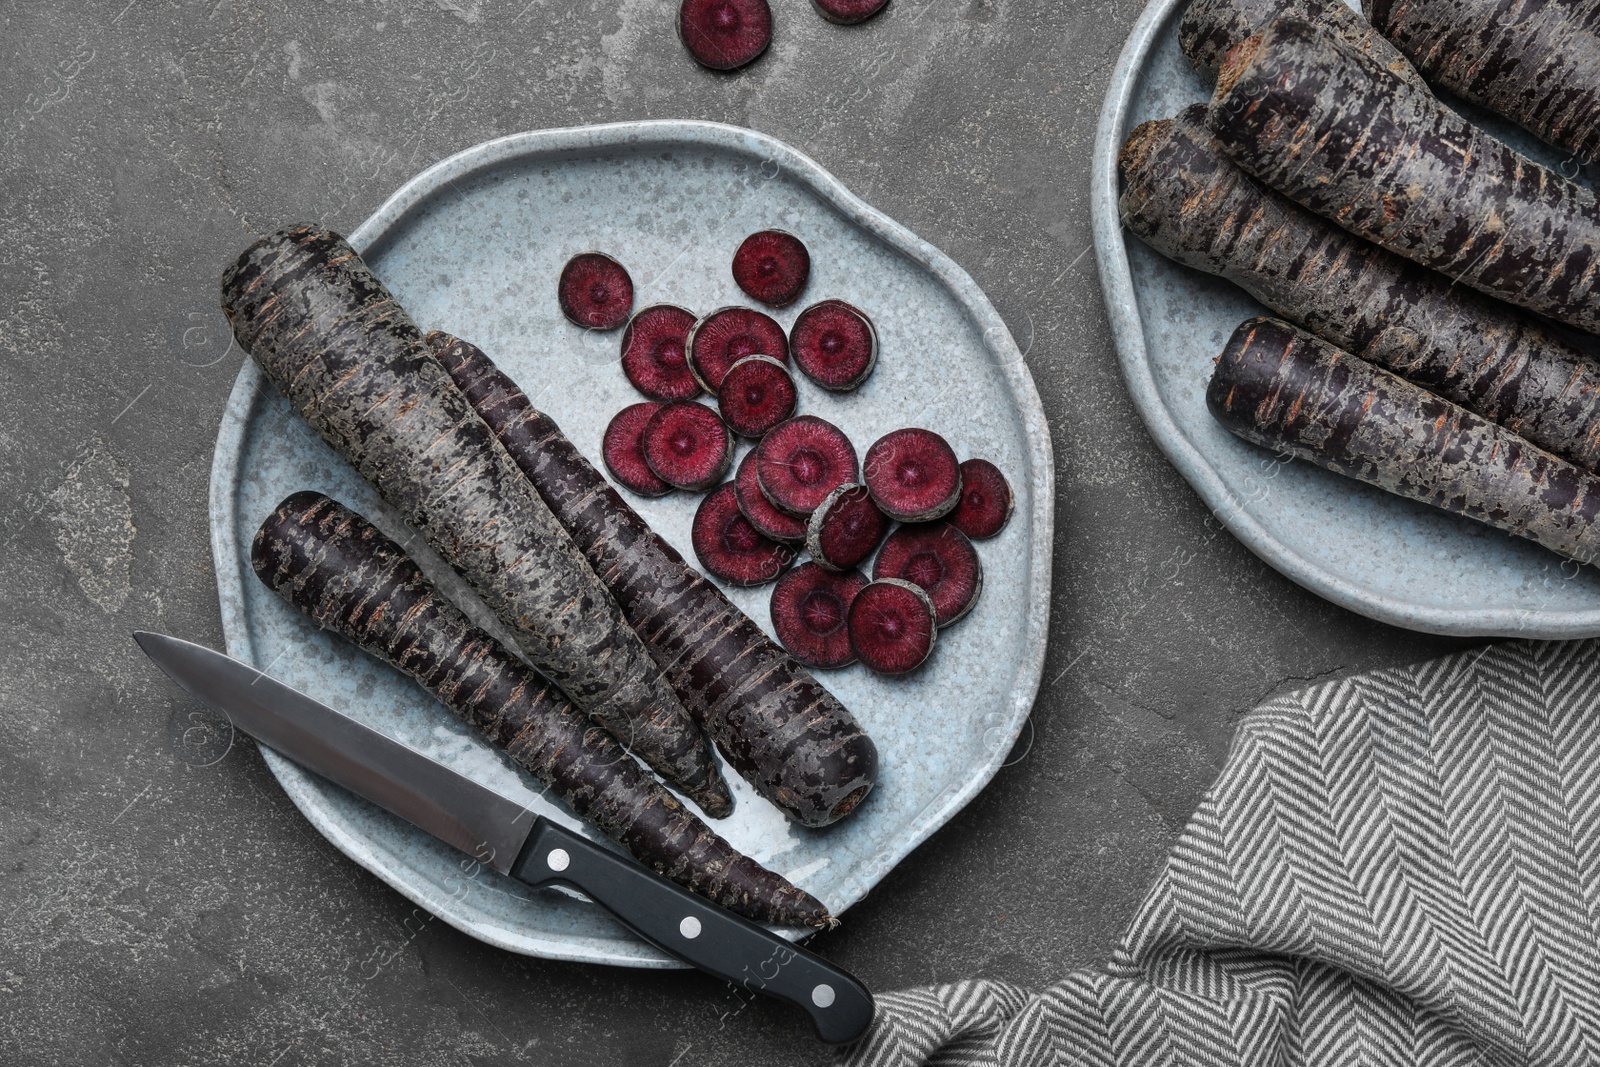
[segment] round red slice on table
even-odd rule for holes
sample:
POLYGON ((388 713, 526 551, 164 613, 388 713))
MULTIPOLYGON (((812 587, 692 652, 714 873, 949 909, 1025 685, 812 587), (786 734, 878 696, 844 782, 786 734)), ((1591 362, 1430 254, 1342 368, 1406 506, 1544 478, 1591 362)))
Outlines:
POLYGON ((783 328, 769 316, 752 308, 732 306, 713 311, 697 322, 689 337, 689 364, 691 372, 706 391, 715 395, 729 369, 738 361, 751 355, 764 355, 786 365, 789 357, 788 340, 783 328))
POLYGON ((948 521, 972 539, 979 540, 996 536, 1007 524, 1014 510, 1014 495, 1008 481, 1000 470, 987 460, 969 459, 960 465, 962 486, 960 501, 947 517, 948 521))
POLYGON ((621 340, 621 364, 625 375, 640 392, 654 400, 668 401, 692 399, 702 391, 689 369, 687 359, 687 338, 697 319, 691 311, 669 304, 655 304, 640 310, 629 321, 621 340))
POLYGON ((809 281, 811 262, 806 245, 797 236, 781 230, 765 230, 750 235, 741 244, 733 257, 732 274, 737 285, 750 297, 769 306, 783 307, 797 299, 809 281))
POLYGON ((724 420, 733 431, 746 438, 759 439, 774 427, 793 416, 799 397, 793 378, 782 364, 768 356, 747 356, 734 364, 724 377, 718 392, 718 406, 724 420))
POLYGON ((877 334, 871 320, 859 309, 841 300, 825 300, 807 308, 797 317, 790 332, 790 350, 796 364, 807 377, 818 385, 833 391, 852 391, 868 378, 875 366, 878 349, 877 334))
POLYGON ((872 18, 888 6, 889 0, 813 0, 814 5, 820 14, 829 21, 841 24, 856 24, 872 18))
POLYGON ((643 452, 642 439, 645 426, 663 405, 657 402, 643 402, 624 408, 613 417, 603 436, 602 451, 603 462, 614 479, 625 488, 641 496, 654 497, 669 493, 673 487, 661 479, 650 469, 643 452))
POLYGON ((757 449, 751 449, 740 463, 735 480, 738 503, 741 511, 756 529, 771 539, 787 544, 796 545, 804 544, 807 534, 807 521, 778 511, 762 492, 759 485, 757 449))
POLYGON ((873 574, 874 579, 895 578, 911 582, 927 593, 935 608, 937 626, 942 628, 964 617, 978 600, 983 581, 981 562, 975 547, 966 535, 949 522, 901 525, 888 538, 874 563, 873 574))
POLYGON ((847 436, 836 426, 816 416, 802 415, 786 421, 768 433, 757 447, 757 478, 763 494, 779 510, 798 517, 807 517, 839 486, 856 481, 859 469, 854 449, 847 436))
POLYGON ((833 491, 812 514, 808 523, 806 545, 814 561, 831 571, 851 570, 872 555, 888 531, 891 522, 875 504, 865 486, 859 483, 848 483, 833 491))
POLYGON ((877 673, 895 675, 908 673, 924 663, 933 649, 937 631, 934 606, 926 593, 910 582, 892 578, 873 581, 860 591, 850 607, 847 624, 851 646, 858 660, 877 673))
POLYGON ((682 42, 696 61, 711 69, 725 71, 739 68, 758 58, 770 44, 773 30, 773 17, 767 0, 683 0, 679 10, 678 31, 682 42))
POLYGON ((903 522, 924 522, 942 517, 954 508, 960 500, 961 482, 960 466, 953 450, 941 435, 922 428, 905 428, 886 434, 870 447, 864 460, 864 480, 878 505, 888 516, 903 522))
POLYGON ((677 488, 698 491, 709 488, 721 480, 730 467, 733 451, 732 435, 715 410, 693 401, 676 401, 661 405, 646 425, 642 433, 641 446, 646 462, 659 479, 677 488))
POLYGON ((754 528, 739 510, 733 483, 726 483, 708 494, 700 503, 692 524, 691 541, 702 568, 710 575, 728 584, 743 587, 759 585, 777 579, 795 558, 795 549, 767 538, 754 528))
POLYGON ((600 252, 584 252, 571 258, 562 271, 558 285, 558 300, 563 314, 575 324, 585 328, 605 331, 619 327, 628 321, 632 308, 634 293, 632 281, 626 269, 612 257, 600 252))
POLYGON ((770 608, 774 630, 780 642, 794 657, 807 666, 822 669, 838 669, 856 661, 850 644, 847 623, 849 610, 856 596, 869 582, 859 571, 830 572, 812 562, 805 562, 784 575, 773 589, 770 608))

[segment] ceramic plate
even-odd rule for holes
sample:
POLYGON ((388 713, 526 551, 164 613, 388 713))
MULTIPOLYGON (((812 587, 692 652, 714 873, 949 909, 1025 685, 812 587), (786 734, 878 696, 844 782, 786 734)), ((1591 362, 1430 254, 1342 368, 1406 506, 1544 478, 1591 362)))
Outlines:
MULTIPOLYGON (((813 255, 812 283, 800 303, 840 296, 868 311, 879 329, 882 355, 872 378, 855 395, 828 394, 802 381, 801 408, 839 424, 862 451, 881 433, 911 424, 944 433, 961 456, 988 456, 1011 478, 1017 497, 1016 517, 999 537, 980 546, 987 584, 973 615, 942 635, 930 664, 912 677, 888 681, 856 666, 820 677, 864 723, 881 750, 882 776, 868 802, 843 824, 819 832, 798 828, 731 774, 738 810, 716 826, 734 845, 843 912, 982 788, 1003 761, 1029 712, 1039 684, 1048 618, 1053 488, 1049 433, 1030 376, 997 312, 968 276, 947 257, 862 202, 796 150, 752 131, 695 122, 651 122, 521 134, 487 142, 440 163, 410 181, 350 237, 423 328, 443 328, 482 345, 594 460, 611 414, 638 399, 617 364, 620 332, 588 333, 566 323, 556 307, 555 280, 570 255, 594 247, 618 256, 636 279, 636 307, 665 300, 702 312, 743 301, 728 272, 733 251, 746 233, 774 226, 802 235, 813 255)), ((255 580, 247 562, 252 533, 281 497, 315 487, 352 506, 404 541, 453 592, 464 593, 360 478, 303 423, 247 360, 229 402, 216 449, 212 486, 214 550, 228 652, 577 829, 577 821, 404 677, 309 623, 255 580)), ((644 967, 678 966, 581 898, 555 891, 533 891, 491 872, 467 879, 456 852, 267 751, 269 766, 306 817, 342 851, 417 903, 476 938, 525 954, 644 967)), ((651 524, 692 560, 688 531, 698 496, 680 495, 633 503, 651 524)), ((731 592, 736 603, 770 631, 767 588, 731 592)), ((482 605, 462 595, 463 606, 482 619, 482 605)), ((800 307, 776 315, 787 328, 800 307)))
MULTIPOLYGON (((1203 398, 1213 361, 1239 323, 1266 310, 1234 286, 1172 263, 1125 234, 1118 217, 1116 156, 1128 131, 1147 119, 1171 116, 1192 102, 1209 100, 1210 89, 1179 52, 1176 29, 1188 0, 1152 0, 1130 37, 1113 76, 1098 130, 1093 173, 1092 208, 1101 276, 1124 377, 1144 421, 1160 447, 1233 533, 1260 557, 1301 585, 1341 606, 1393 625, 1451 635, 1565 638, 1600 635, 1600 568, 1580 568, 1529 542, 1346 479, 1303 462, 1284 462, 1229 435, 1208 413, 1203 398)), ((1471 113, 1519 149, 1552 165, 1560 161, 1521 132, 1471 113)))

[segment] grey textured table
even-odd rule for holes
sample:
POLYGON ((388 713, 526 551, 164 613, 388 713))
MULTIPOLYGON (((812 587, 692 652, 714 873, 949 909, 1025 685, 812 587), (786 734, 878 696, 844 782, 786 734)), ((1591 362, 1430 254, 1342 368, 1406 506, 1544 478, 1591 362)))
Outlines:
POLYGON ((302 218, 350 229, 413 171, 476 141, 520 129, 636 118, 701 117, 760 128, 808 152, 864 197, 952 255, 986 288, 1024 349, 1053 424, 1059 488, 1051 649, 1031 731, 988 790, 815 946, 881 989, 981 973, 1031 984, 1104 957, 1177 831, 1224 759, 1235 719, 1265 695, 1325 676, 1421 658, 1463 644, 1384 628, 1320 602, 1270 571, 1223 532, 1146 438, 1117 377, 1089 246, 1086 177, 1099 98, 1139 0, 896 0, 877 22, 848 31, 822 22, 804 0, 777 0, 774 49, 746 73, 720 78, 694 67, 673 36, 669 0, 464 0, 10 3, 0 10, 0 594, 0 1063, 88 1064, 732 1064, 825 1062, 797 1017, 691 974, 608 970, 518 958, 478 944, 435 922, 346 861, 296 815, 249 744, 215 745, 207 715, 156 675, 126 635, 141 626, 220 644, 206 528, 207 474, 215 426, 241 358, 216 310, 218 271, 254 235, 302 218))

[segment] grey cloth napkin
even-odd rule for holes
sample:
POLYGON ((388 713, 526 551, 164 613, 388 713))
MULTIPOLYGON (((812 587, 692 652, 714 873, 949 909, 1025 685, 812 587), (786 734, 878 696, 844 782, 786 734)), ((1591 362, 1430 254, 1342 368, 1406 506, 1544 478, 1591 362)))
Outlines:
POLYGON ((1038 993, 983 979, 882 996, 874 1030, 846 1054, 852 1067, 1077 1064, 1291 1065, 1600 1064, 1600 644, 1586 642, 1505 644, 1404 669, 1369 673, 1272 700, 1244 719, 1223 772, 1194 815, 1105 970, 1074 973, 1038 993))

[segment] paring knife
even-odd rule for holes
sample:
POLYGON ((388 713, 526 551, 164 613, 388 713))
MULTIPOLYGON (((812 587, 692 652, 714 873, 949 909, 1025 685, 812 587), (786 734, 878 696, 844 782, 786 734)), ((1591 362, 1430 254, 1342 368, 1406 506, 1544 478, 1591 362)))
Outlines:
POLYGON ((875 1008, 869 991, 848 973, 760 926, 676 885, 628 858, 601 847, 390 738, 247 665, 208 648, 162 634, 135 631, 133 636, 147 655, 181 687, 263 743, 322 776, 380 806, 500 872, 535 887, 560 883, 585 893, 647 941, 684 962, 748 990, 796 1004, 810 1015, 822 1040, 836 1045, 860 1038, 872 1020, 875 1008))

